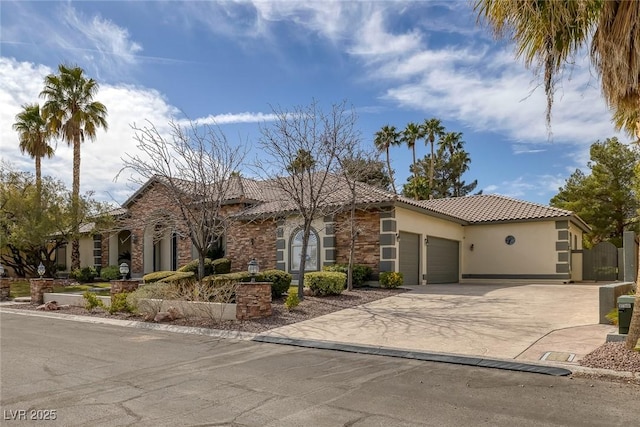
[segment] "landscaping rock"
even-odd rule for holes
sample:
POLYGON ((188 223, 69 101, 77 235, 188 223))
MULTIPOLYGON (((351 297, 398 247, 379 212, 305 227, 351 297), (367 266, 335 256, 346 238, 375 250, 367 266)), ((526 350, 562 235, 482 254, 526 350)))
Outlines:
POLYGON ((176 308, 172 306, 168 308, 167 313, 169 313, 171 320, 173 320, 180 319, 184 317, 180 311, 176 308))
POLYGON ((169 322, 173 320, 171 314, 168 312, 158 312, 155 316, 153 321, 159 323, 164 322, 169 322))
POLYGON ((58 310, 61 308, 57 303, 56 301, 50 301, 48 302, 43 304, 37 307, 37 310, 52 311, 58 310))

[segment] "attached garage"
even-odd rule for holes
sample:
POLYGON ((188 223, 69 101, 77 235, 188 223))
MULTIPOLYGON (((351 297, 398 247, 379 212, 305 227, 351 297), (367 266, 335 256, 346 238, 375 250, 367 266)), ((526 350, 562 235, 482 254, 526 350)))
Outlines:
POLYGON ((404 285, 416 285, 420 284, 420 235, 418 234, 403 232, 399 232, 399 272, 403 273, 404 285))
POLYGON ((426 253, 427 261, 427 273, 426 271, 427 284, 459 283, 459 241, 427 236, 428 241, 426 253))

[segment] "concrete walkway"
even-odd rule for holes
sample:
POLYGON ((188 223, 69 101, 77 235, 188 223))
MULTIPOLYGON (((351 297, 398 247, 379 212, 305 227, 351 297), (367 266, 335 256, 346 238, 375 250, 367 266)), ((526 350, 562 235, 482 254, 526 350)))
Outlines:
POLYGON ((344 310, 269 331, 266 336, 344 343, 507 359, 574 363, 605 342, 607 333, 617 330, 614 326, 598 325, 598 284, 544 285, 540 284, 520 285, 452 284, 412 287, 410 292, 370 303, 360 307, 344 310))

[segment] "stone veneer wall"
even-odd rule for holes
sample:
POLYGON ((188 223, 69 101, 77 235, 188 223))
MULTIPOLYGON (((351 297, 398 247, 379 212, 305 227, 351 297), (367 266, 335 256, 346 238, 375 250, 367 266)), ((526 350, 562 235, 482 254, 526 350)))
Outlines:
POLYGON ((30 288, 31 304, 39 305, 44 303, 44 299, 43 295, 46 291, 47 293, 53 292, 54 280, 52 279, 42 279, 39 278, 35 279, 30 279, 30 288))
MULTIPOLYGON (((368 211, 357 211, 355 219, 360 232, 356 241, 355 248, 355 263, 366 265, 372 268, 374 273, 374 278, 378 276, 379 271, 380 257, 380 212, 370 210, 368 211)), ((348 231, 348 226, 349 214, 342 214, 336 219, 335 250, 335 257, 336 263, 348 263, 350 240, 350 235, 348 231)))
POLYGON ((121 293, 128 292, 132 292, 138 289, 141 282, 140 280, 134 280, 114 280, 109 282, 111 286, 110 291, 111 296, 121 293))
POLYGON ((0 301, 5 301, 9 300, 10 292, 10 284, 11 282, 2 278, 0 278, 0 301))
POLYGON ((249 262, 253 257, 257 261, 261 270, 271 269, 276 268, 276 231, 277 225, 276 221, 272 219, 267 220, 232 224, 227 231, 226 242, 226 251, 225 256, 231 260, 232 264, 232 271, 246 271, 249 262))
POLYGON ((271 316, 272 312, 271 303, 271 283, 267 282, 251 282, 239 284, 236 290, 236 318, 239 320, 246 320, 271 316))

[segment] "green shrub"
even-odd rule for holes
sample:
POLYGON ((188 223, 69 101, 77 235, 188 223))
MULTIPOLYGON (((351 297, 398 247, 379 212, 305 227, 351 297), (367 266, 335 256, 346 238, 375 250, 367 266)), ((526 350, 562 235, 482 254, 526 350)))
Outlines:
POLYGON ((396 288, 403 285, 403 274, 399 272, 381 272, 379 279, 380 286, 384 288, 396 288))
POLYGON ((318 296, 337 295, 341 294, 345 287, 346 281, 346 274, 339 272, 311 272, 304 275, 305 284, 309 287, 314 294, 318 296))
POLYGON ((272 282, 271 289, 273 298, 279 297, 288 290, 291 284, 292 278, 291 274, 284 271, 275 269, 271 269, 259 273, 256 277, 256 281, 272 282))
POLYGON ((155 315, 160 309, 163 300, 168 299, 174 299, 176 294, 175 288, 172 284, 156 282, 152 284, 148 284, 140 287, 127 295, 126 300, 129 307, 134 311, 155 315), (140 301, 143 299, 153 300, 143 307, 140 306, 140 301))
POLYGON ((81 283, 85 283, 92 282, 95 277, 97 276, 97 272, 94 267, 89 266, 78 269, 75 269, 70 272, 70 277, 76 280, 81 283))
POLYGON ((161 282, 166 283, 180 282, 186 280, 184 279, 189 279, 189 281, 192 281, 195 277, 195 273, 193 272, 182 272, 178 271, 176 272, 171 272, 174 273, 159 280, 157 281, 161 282))
POLYGON ((297 292, 291 292, 293 293, 289 293, 285 301, 285 305, 288 310, 291 310, 299 305, 300 301, 297 292))
POLYGON ((113 314, 117 312, 132 312, 133 308, 129 304, 127 300, 129 293, 127 292, 119 293, 111 296, 111 303, 109 309, 109 313, 113 314))
POLYGON ((612 309, 609 313, 607 313, 605 317, 614 325, 618 325, 619 319, 619 312, 617 307, 612 309))
MULTIPOLYGON (((371 267, 359 264, 354 264, 352 271, 352 283, 354 287, 359 287, 363 286, 366 281, 369 280, 372 274, 372 270, 371 267)), ((347 274, 348 272, 348 264, 334 264, 332 265, 328 265, 323 267, 323 271, 332 272, 341 272, 347 274)))
POLYGON ((115 280, 120 279, 121 275, 119 271, 119 266, 113 265, 109 265, 109 266, 102 268, 100 272, 100 276, 102 280, 107 281, 115 280))
POLYGON ((85 291, 83 294, 83 298, 85 299, 85 308, 89 311, 93 311, 93 309, 98 308, 96 307, 105 308, 104 304, 100 298, 96 295, 93 293, 89 291, 85 291))
POLYGON ((229 259, 225 258, 220 258, 212 261, 213 266, 215 275, 216 274, 227 274, 231 272, 231 262, 229 259))
POLYGON ((143 276, 143 281, 148 284, 156 282, 173 275, 177 272, 174 271, 159 271, 155 272, 149 273, 143 276))
POLYGON ((247 272, 234 272, 236 273, 231 273, 215 275, 207 277, 203 280, 212 281, 217 284, 229 284, 237 282, 247 282, 251 280, 251 275, 247 272))
MULTIPOLYGON (((185 265, 181 267, 176 271, 181 272, 189 272, 193 273, 197 275, 198 271, 199 261, 198 259, 194 259, 185 265)), ((204 263, 204 276, 208 276, 214 274, 215 272, 213 261, 209 258, 205 258, 204 263)))

